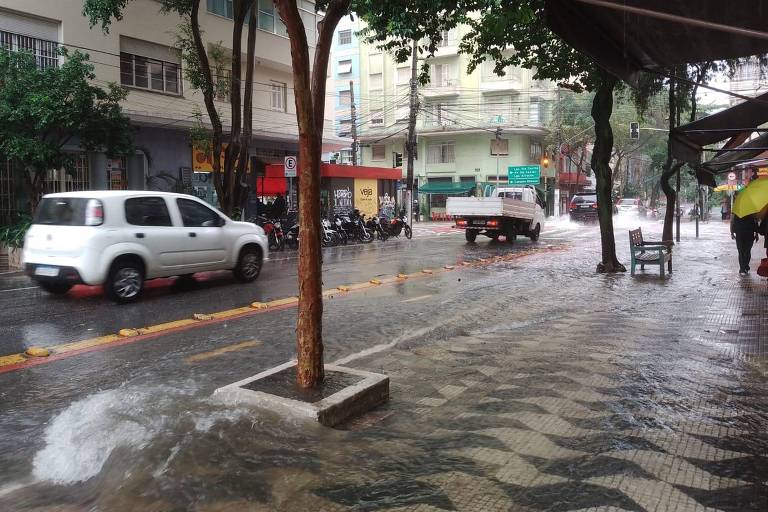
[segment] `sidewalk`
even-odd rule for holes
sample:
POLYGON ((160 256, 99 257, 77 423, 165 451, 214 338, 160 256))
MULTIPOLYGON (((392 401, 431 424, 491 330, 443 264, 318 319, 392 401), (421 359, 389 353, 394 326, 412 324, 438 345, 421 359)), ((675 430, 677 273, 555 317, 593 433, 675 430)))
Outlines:
MULTIPOLYGON (((350 365, 391 375, 393 400, 386 409, 353 425, 360 464, 355 473, 339 472, 329 476, 325 485, 313 490, 304 506, 324 510, 502 511, 507 510, 768 511, 768 329, 768 284, 755 276, 739 280, 736 275, 735 251, 727 237, 727 227, 711 224, 703 229, 704 240, 686 239, 675 249, 673 278, 663 282, 651 272, 637 278, 610 276, 582 281, 584 303, 551 311, 547 322, 522 325, 512 330, 469 334, 437 343, 393 350, 356 361, 350 365)), ((567 257, 575 265, 573 252, 548 255, 532 264, 542 271, 567 257)), ((619 253, 624 256, 626 242, 618 241, 619 253)))

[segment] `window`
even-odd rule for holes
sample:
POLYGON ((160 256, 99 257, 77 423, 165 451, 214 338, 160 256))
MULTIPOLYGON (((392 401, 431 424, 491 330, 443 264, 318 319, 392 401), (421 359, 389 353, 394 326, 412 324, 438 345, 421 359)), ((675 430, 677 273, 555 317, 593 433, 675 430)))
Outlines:
POLYGON ((177 199, 177 204, 185 227, 218 227, 222 225, 221 220, 223 220, 216 212, 202 204, 190 199, 177 199))
POLYGON ((398 85, 409 84, 411 76, 411 69, 408 67, 398 67, 396 71, 396 82, 398 85))
POLYGON ((540 125, 541 121, 541 116, 539 98, 531 98, 529 105, 529 113, 528 126, 536 126, 540 125))
POLYGON ((342 60, 338 62, 338 74, 347 74, 352 72, 352 60, 348 59, 346 60, 342 60))
POLYGON ((0 30, 0 48, 5 48, 11 51, 26 51, 34 55, 37 67, 41 69, 53 68, 58 67, 58 43, 42 39, 17 34, 0 30))
POLYGON ((427 119, 430 124, 437 126, 446 126, 455 124, 455 121, 449 117, 447 108, 449 105, 445 103, 436 103, 426 105, 426 112, 429 114, 427 119))
POLYGON ((174 94, 180 94, 179 79, 179 68, 178 64, 148 58, 123 52, 121 52, 120 61, 120 72, 121 84, 129 86, 174 94))
POLYGON ((372 157, 372 161, 381 161, 385 160, 386 146, 384 145, 371 145, 372 157))
POLYGON ((442 30, 440 33, 441 39, 436 46, 441 47, 446 47, 453 46, 455 43, 454 38, 454 34, 452 30, 442 30))
POLYGON ((351 91, 349 90, 343 90, 339 91, 339 104, 342 106, 350 106, 351 104, 351 91))
POLYGON ((337 123, 339 123, 338 128, 338 136, 348 136, 351 132, 351 119, 342 119, 337 123))
POLYGON ((369 91, 377 91, 383 89, 383 77, 382 73, 369 74, 369 91))
POLYGON ((542 146, 540 142, 531 142, 530 147, 530 160, 537 162, 541 160, 542 154, 542 146))
POLYGON ((345 29, 347 30, 343 30, 339 31, 338 44, 341 45, 346 45, 351 44, 352 40, 352 31, 349 29, 345 29))
POLYGON ((71 226, 82 226, 86 225, 86 210, 89 202, 95 200, 86 198, 52 198, 43 198, 40 202, 33 221, 36 224, 71 226))
POLYGON ((172 222, 170 216, 165 200, 161 197, 138 197, 126 199, 124 207, 125 211, 126 220, 129 224, 141 226, 172 226, 172 222))
POLYGON ((208 12, 231 19, 233 18, 233 6, 232 8, 233 0, 207 0, 207 8, 208 12))
POLYGON ((454 67, 450 64, 442 63, 440 64, 433 64, 430 68, 430 80, 432 85, 436 87, 446 87, 455 85, 454 72, 454 67))
POLYGON ((286 112, 287 85, 283 83, 272 81, 271 86, 271 108, 276 111, 286 112))
POLYGON ((384 122, 383 114, 382 110, 370 110, 370 124, 373 126, 383 126, 384 122))
POLYGON ((258 18, 258 27, 263 30, 275 33, 275 14, 273 0, 258 0, 259 7, 258 18))
POLYGON ((430 164, 455 163, 455 142, 451 141, 449 142, 444 142, 428 145, 427 150, 427 163, 430 164))
POLYGON ((503 68, 504 75, 500 76, 495 72, 496 62, 493 58, 487 58, 482 65, 482 81, 519 81, 519 70, 513 66, 507 66, 503 68))
POLYGON ((490 144, 490 156, 508 156, 509 154, 508 146, 509 140, 507 139, 491 139, 490 144))

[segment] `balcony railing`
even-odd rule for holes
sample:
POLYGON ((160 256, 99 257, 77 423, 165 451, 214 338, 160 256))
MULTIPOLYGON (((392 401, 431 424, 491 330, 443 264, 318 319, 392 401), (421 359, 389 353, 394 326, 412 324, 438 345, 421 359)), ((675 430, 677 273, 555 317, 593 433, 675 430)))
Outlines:
POLYGON ((14 52, 21 51, 27 51, 34 55, 36 62, 38 68, 43 69, 58 67, 59 56, 58 54, 59 44, 53 41, 46 40, 4 31, 0 31, 0 47, 14 52))

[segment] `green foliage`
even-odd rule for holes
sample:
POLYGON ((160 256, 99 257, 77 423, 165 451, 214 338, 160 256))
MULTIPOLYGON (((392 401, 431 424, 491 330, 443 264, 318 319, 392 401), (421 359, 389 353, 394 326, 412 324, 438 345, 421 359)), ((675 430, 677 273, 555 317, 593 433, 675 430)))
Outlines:
POLYGON ((212 135, 211 130, 209 130, 203 122, 202 113, 197 110, 193 113, 194 119, 193 125, 190 129, 190 140, 192 147, 206 154, 211 154, 213 150, 212 135))
POLYGON ((32 218, 28 213, 19 212, 15 221, 12 225, 0 228, 0 243, 12 248, 19 248, 23 247, 24 237, 32 222, 32 218))
POLYGON ((130 120, 122 114, 120 103, 126 96, 126 90, 112 83, 103 88, 94 85, 93 66, 88 63, 88 55, 78 52, 69 54, 62 50, 65 61, 59 68, 38 69, 34 56, 25 52, 0 52, 0 138, 0 154, 24 164, 27 169, 37 171, 70 166, 70 157, 62 148, 76 138, 83 149, 105 151, 111 155, 125 154, 132 150, 130 120))
POLYGON ((193 88, 206 92, 213 87, 213 84, 209 83, 202 67, 201 59, 194 42, 193 29, 191 22, 187 17, 177 28, 178 29, 175 47, 181 52, 184 65, 183 68, 184 78, 191 84, 193 88))

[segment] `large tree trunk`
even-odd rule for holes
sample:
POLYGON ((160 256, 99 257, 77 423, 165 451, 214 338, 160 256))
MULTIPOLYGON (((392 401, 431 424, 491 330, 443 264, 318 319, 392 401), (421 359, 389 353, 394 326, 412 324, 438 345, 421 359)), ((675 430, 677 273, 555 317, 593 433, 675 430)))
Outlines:
POLYGON ((247 45, 246 53, 247 57, 243 104, 243 125, 240 140, 240 148, 235 176, 235 192, 233 197, 234 207, 242 206, 246 198, 247 188, 244 184, 249 161, 249 152, 252 133, 252 116, 253 78, 255 55, 255 43, 257 27, 257 10, 254 6, 250 11, 247 45))
POLYGON ((604 72, 593 101, 591 114, 595 124, 595 142, 591 162, 592 168, 596 176, 596 182, 599 220, 601 233, 602 259, 597 266, 597 272, 605 273, 622 272, 627 270, 617 259, 613 226, 613 203, 611 194, 612 180, 612 173, 610 165, 613 143, 613 134, 610 122, 613 104, 613 93, 616 83, 616 78, 604 72))
POLYGON ((676 80, 671 77, 669 85, 668 99, 669 105, 669 135, 667 147, 667 157, 660 181, 661 188, 666 197, 666 208, 663 229, 662 241, 673 241, 673 224, 676 206, 676 193, 669 181, 676 173, 681 168, 682 164, 673 165, 673 159, 671 145, 671 141, 672 133, 676 125, 677 112, 676 97, 676 80))
POLYGON ((325 99, 325 90, 327 67, 334 30, 340 19, 348 10, 350 0, 333 0, 328 4, 323 21, 318 24, 318 40, 316 45, 314 65, 310 76, 310 62, 305 30, 295 0, 278 0, 276 4, 278 11, 286 26, 290 40, 296 110, 299 133, 299 167, 298 171, 299 191, 299 265, 298 269, 299 295, 297 329, 297 385, 303 388, 312 388, 320 384, 324 377, 322 330, 322 276, 320 214, 320 170, 325 99))

